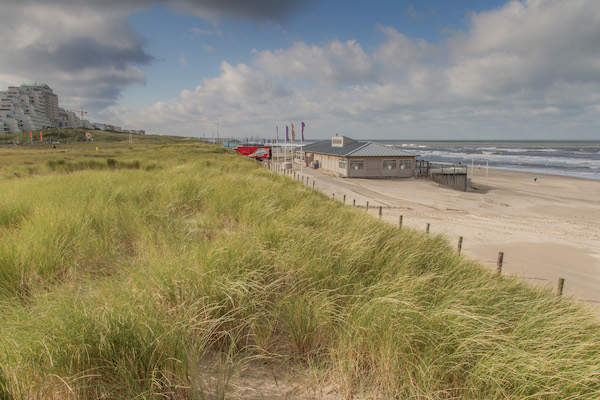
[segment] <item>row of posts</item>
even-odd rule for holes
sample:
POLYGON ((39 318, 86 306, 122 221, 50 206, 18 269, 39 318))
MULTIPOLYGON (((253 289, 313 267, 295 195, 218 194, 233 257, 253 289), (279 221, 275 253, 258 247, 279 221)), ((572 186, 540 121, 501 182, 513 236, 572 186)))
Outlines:
MULTIPOLYGON (((500 251, 498 254, 496 269, 497 275, 501 275, 503 266, 504 256, 504 252, 500 251)), ((562 296, 564 291, 565 278, 559 278, 556 293, 557 296, 562 296)), ((303 184, 306 177, 306 185, 310 184, 308 176, 305 177, 288 170, 287 172, 291 176, 293 173, 293 178, 299 180, 301 179, 303 184)), ((463 238, 461 235, 458 240, 457 249, 459 255, 461 254, 463 245, 463 238)), ((403 215, 399 215, 398 227, 402 229, 403 221, 403 215)), ((383 213, 382 206, 378 206, 378 215, 381 220, 383 213)), ((427 222, 425 232, 429 235, 431 225, 427 222)), ((369 201, 366 201, 366 211, 369 212, 369 201)), ((343 196, 343 204, 346 204, 346 193, 343 196)), ((312 185, 312 189, 315 190, 315 181, 313 178, 312 185)), ((356 199, 353 199, 353 206, 356 207, 356 199)), ((332 193, 332 197, 335 201, 335 193, 332 193)), ((286 173, 284 169, 282 173, 286 173)))

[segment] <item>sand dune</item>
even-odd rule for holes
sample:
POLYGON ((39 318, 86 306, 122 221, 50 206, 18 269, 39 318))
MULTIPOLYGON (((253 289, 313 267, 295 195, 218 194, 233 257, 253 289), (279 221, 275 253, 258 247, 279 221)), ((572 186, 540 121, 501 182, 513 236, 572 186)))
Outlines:
POLYGON ((566 278, 565 294, 574 296, 600 306, 600 182, 574 178, 494 170, 476 170, 470 175, 475 189, 468 192, 461 192, 442 187, 430 181, 417 179, 395 180, 344 179, 326 175, 322 171, 304 169, 303 174, 315 179, 317 188, 330 196, 334 193, 339 200, 346 193, 346 202, 351 205, 353 201, 364 207, 369 200, 371 213, 377 214, 376 206, 383 206, 384 219, 396 225, 401 214, 404 225, 424 231, 427 223, 431 224, 431 234, 445 234, 452 243, 457 243, 459 235, 464 237, 463 254, 478 260, 495 269, 498 251, 505 252, 503 272, 522 276, 533 284, 555 288, 559 277, 566 278))

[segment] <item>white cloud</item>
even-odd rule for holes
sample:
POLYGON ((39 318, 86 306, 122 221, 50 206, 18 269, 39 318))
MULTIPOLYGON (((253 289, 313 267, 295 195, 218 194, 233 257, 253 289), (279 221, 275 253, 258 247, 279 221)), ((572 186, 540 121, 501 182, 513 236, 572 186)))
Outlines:
MULTIPOLYGON (((131 85, 145 83, 145 75, 140 68, 155 60, 144 48, 144 41, 133 29, 128 19, 133 12, 149 8, 153 5, 165 3, 170 9, 215 20, 224 15, 257 20, 281 20, 298 8, 305 5, 305 0, 285 0, 274 3, 269 0, 260 0, 249 2, 242 0, 77 0, 0 0, 0 37, 4 39, 0 47, 0 91, 9 85, 34 82, 47 82, 60 95, 61 103, 68 106, 82 106, 92 111, 98 112, 117 103, 123 90, 131 85)), ((212 34, 221 35, 220 30, 215 26, 212 34)), ((204 34, 200 29, 194 29, 191 34, 204 34)), ((185 67, 186 60, 181 57, 180 62, 185 67)))
POLYGON ((450 43, 451 65, 448 69, 448 77, 453 90, 457 95, 477 96, 481 95, 498 96, 510 95, 523 90, 534 91, 541 96, 554 85, 564 83, 585 82, 597 86, 600 82, 600 3, 593 0, 530 0, 522 2, 512 1, 501 9, 472 15, 471 27, 467 34, 457 36, 450 43))
MULTIPOLYGON (((255 51, 250 62, 234 65, 223 61, 219 76, 204 79, 200 86, 182 91, 176 100, 158 102, 144 110, 128 110, 116 105, 121 88, 133 83, 144 83, 145 77, 139 66, 152 59, 143 49, 143 42, 127 24, 127 15, 135 7, 146 7, 152 0, 134 0, 125 8, 115 8, 110 16, 94 7, 58 8, 59 0, 53 0, 54 5, 16 6, 16 0, 9 0, 17 15, 11 18, 0 16, 0 35, 18 31, 18 39, 0 48, 1 82, 19 77, 31 79, 53 66, 47 74, 74 99, 89 102, 96 99, 105 116, 121 117, 122 124, 145 128, 154 132, 199 135, 213 131, 219 125, 222 133, 238 136, 271 135, 276 123, 305 120, 309 125, 307 137, 324 137, 336 132, 362 137, 405 137, 510 138, 561 137, 577 126, 579 138, 596 138, 600 123, 597 117, 600 101, 600 2, 593 0, 533 0, 513 1, 498 9, 470 15, 467 31, 451 34, 447 40, 435 44, 405 35, 392 27, 376 27, 384 34, 383 42, 371 49, 354 40, 316 44, 297 42, 287 48, 255 51), (49 15, 59 20, 51 30, 42 23, 49 15), (24 57, 42 62, 22 68, 24 57), (96 58, 85 51, 90 45, 103 56, 96 58), (92 62, 81 64, 81 54, 88 54, 92 62)), ((289 3, 274 14, 237 7, 237 0, 231 0, 218 9, 217 2, 182 0, 172 6, 193 9, 195 14, 242 13, 258 19, 284 15, 294 6, 289 3)), ((195 36, 208 34, 199 28, 195 36)))
POLYGON ((402 68, 420 63, 424 60, 439 57, 440 50, 423 39, 412 39, 398 32, 395 28, 378 25, 378 29, 385 34, 387 40, 378 47, 374 54, 375 60, 382 65, 397 68, 402 68))
POLYGON ((215 27, 212 29, 202 28, 198 27, 194 27, 190 29, 190 33, 193 38, 203 36, 216 36, 221 37, 224 35, 223 34, 222 30, 217 27, 215 27))
POLYGON ((323 46, 308 45, 302 42, 294 43, 289 49, 272 51, 263 51, 258 54, 257 65, 269 73, 277 77, 298 80, 308 80, 321 84, 334 86, 373 81, 375 77, 375 66, 371 57, 365 53, 360 44, 353 40, 342 42, 335 40, 323 46))
POLYGON ((123 88, 132 84, 144 84, 145 75, 138 66, 149 63, 153 58, 143 50, 143 40, 128 26, 127 17, 132 9, 120 9, 110 12, 99 12, 92 7, 74 5, 66 8, 52 2, 41 4, 26 1, 20 2, 9 0, 2 5, 0 17, 0 36, 8 39, 0 47, 0 69, 10 76, 9 84, 14 85, 23 82, 47 82, 61 95, 61 103, 67 106, 81 106, 101 109, 116 102, 123 88))

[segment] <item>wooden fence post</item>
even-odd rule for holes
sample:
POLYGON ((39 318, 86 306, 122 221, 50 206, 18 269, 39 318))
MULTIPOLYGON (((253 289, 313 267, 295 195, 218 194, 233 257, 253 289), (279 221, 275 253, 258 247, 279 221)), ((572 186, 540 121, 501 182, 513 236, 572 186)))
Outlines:
POLYGON ((400 215, 399 218, 399 228, 402 228, 403 220, 403 215, 400 215))
POLYGON ((382 206, 379 206, 379 218, 382 218, 382 206))
POLYGON ((368 213, 369 207, 369 201, 367 201, 366 204, 366 210, 368 213))
POLYGON ((315 185, 315 181, 313 180, 312 187, 314 191, 315 185))
POLYGON ((335 193, 332 193, 332 198, 335 199, 335 193))
POLYGON ((497 265, 497 273, 500 275, 502 272, 503 260, 504 254, 503 252, 499 252, 498 254, 497 265))
POLYGON ((346 194, 344 194, 343 197, 343 203, 345 206, 346 198, 346 194))
POLYGON ((460 235, 458 242, 458 254, 460 255, 461 253, 463 241, 463 237, 461 236, 460 235))
POLYGON ((426 233, 429 234, 430 232, 430 223, 427 223, 426 226, 426 233))
POLYGON ((560 278, 558 279, 557 296, 562 296, 563 294, 564 284, 565 280, 564 278, 560 278))
POLYGON ((356 207, 356 201, 357 200, 353 199, 353 207, 356 207))

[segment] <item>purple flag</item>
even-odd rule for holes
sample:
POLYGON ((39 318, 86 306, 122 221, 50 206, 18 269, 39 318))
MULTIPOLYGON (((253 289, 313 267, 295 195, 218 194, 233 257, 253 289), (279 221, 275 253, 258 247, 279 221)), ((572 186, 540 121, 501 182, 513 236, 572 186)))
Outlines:
POLYGON ((304 133, 305 123, 303 122, 301 122, 301 136, 303 142, 304 140, 304 133))
POLYGON ((289 129, 287 125, 286 126, 286 144, 289 140, 289 129))

